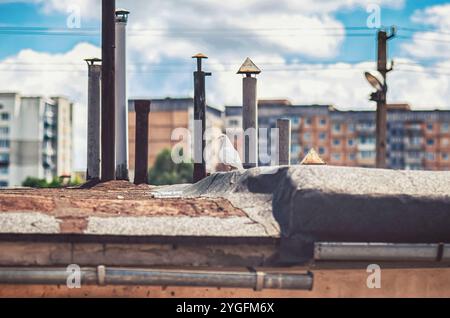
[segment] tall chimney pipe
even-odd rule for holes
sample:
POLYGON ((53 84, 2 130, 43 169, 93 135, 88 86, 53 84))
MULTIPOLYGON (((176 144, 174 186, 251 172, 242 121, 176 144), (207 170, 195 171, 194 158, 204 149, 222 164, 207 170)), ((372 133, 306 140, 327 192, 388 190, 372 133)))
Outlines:
POLYGON ((148 100, 136 100, 134 104, 136 117, 135 140, 135 175, 134 184, 138 185, 141 184, 148 184, 148 153, 149 131, 149 118, 150 106, 151 102, 148 100))
POLYGON ((116 0, 102 0, 102 89, 102 100, 101 139, 102 143, 101 148, 101 179, 103 182, 110 181, 115 179, 115 10, 116 0))
POLYGON ((116 180, 129 180, 128 171, 129 170, 128 157, 129 152, 128 145, 128 118, 127 95, 126 72, 126 27, 128 19, 129 11, 123 9, 119 9, 115 11, 116 17, 116 24, 115 28, 116 32, 116 50, 115 67, 116 71, 115 98, 115 104, 116 118, 115 125, 116 147, 116 180))
POLYGON ((88 65, 88 115, 87 148, 87 162, 86 181, 100 181, 100 89, 101 67, 98 63, 101 62, 101 59, 95 58, 85 59, 88 65))
POLYGON ((258 116, 257 93, 257 78, 251 75, 256 75, 261 73, 261 70, 247 57, 237 74, 242 74, 246 76, 243 79, 243 127, 244 133, 243 137, 244 153, 244 160, 243 165, 246 170, 258 166, 259 159, 258 146, 258 116), (246 133, 249 137, 248 143, 246 139, 246 133))

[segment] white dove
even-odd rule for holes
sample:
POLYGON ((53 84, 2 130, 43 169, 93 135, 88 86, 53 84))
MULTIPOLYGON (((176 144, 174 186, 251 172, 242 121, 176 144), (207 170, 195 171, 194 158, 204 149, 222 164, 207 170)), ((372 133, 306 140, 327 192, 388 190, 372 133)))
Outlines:
POLYGON ((219 162, 218 166, 219 166, 217 170, 220 171, 243 170, 243 166, 238 152, 237 152, 229 139, 225 134, 221 134, 218 138, 219 142, 219 151, 218 156, 219 162))

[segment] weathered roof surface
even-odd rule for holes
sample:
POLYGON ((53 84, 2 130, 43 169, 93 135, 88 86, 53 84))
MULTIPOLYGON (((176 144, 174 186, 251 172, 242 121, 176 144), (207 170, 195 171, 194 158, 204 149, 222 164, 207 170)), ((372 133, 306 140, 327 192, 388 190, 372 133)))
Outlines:
POLYGON ((157 198, 151 195, 151 187, 145 186, 137 187, 126 182, 115 182, 101 185, 88 190, 74 189, 28 189, 6 190, 0 191, 0 233, 65 234, 94 234, 139 236, 152 235, 183 236, 258 236, 264 234, 263 229, 249 219, 243 211, 235 207, 227 199, 215 198, 157 198))
POLYGON ((449 243, 450 236, 450 172, 401 171, 323 166, 293 166, 289 167, 269 167, 215 174, 194 185, 180 185, 164 187, 136 187, 127 183, 114 183, 87 190, 5 190, 0 192, 0 233, 71 233, 128 236, 190 236, 280 238, 282 261, 298 261, 312 258, 313 242, 449 243))

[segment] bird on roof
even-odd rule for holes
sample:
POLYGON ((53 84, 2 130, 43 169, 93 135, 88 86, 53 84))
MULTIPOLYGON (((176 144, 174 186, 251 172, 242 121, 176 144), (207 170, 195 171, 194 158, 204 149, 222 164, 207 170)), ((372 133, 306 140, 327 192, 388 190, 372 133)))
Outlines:
POLYGON ((219 150, 218 154, 219 164, 217 170, 221 171, 244 170, 239 154, 235 149, 230 140, 225 134, 221 134, 218 138, 219 144, 219 150))

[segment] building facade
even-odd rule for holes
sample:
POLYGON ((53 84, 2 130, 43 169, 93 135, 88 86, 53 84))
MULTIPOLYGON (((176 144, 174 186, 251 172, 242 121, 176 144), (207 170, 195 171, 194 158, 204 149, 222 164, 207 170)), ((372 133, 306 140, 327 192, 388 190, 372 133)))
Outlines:
MULTIPOLYGON (((194 130, 194 100, 191 98, 167 98, 165 99, 151 99, 149 119, 149 152, 148 157, 149 167, 152 167, 157 157, 163 150, 167 149, 171 150, 181 142, 184 150, 187 151, 188 141, 180 137, 180 130, 188 130, 192 133, 194 130)), ((136 115, 134 109, 134 98, 129 101, 129 152, 130 176, 134 176, 135 156, 135 132, 136 115)), ((223 130, 222 112, 212 107, 208 106, 206 116, 207 129, 213 132, 210 137, 214 141, 223 130)), ((206 159, 207 167, 207 171, 214 171, 217 164, 217 156, 213 155, 206 159)), ((218 144, 213 142, 210 146, 214 154, 218 151, 218 144)))
MULTIPOLYGON (((286 101, 259 101, 259 128, 275 128, 277 119, 282 118, 291 118, 292 129, 291 144, 291 156, 292 164, 297 164, 308 152, 313 147, 329 165, 371 167, 375 167, 376 151, 376 124, 374 111, 340 111, 329 105, 293 105, 286 101)), ((408 105, 397 104, 388 106, 387 163, 388 168, 395 169, 418 170, 450 170, 450 111, 411 111, 408 105)), ((226 128, 234 129, 242 127, 242 108, 230 106, 225 108, 225 120, 226 128)), ((242 140, 235 142, 236 148, 242 153, 242 140)))
POLYGON ((0 98, 0 187, 15 186, 20 186, 27 177, 33 177, 50 180, 55 177, 72 175, 72 105, 66 98, 60 97, 51 98, 39 97, 25 97, 15 93, 1 93, 0 98))

